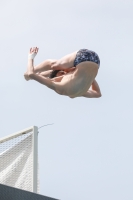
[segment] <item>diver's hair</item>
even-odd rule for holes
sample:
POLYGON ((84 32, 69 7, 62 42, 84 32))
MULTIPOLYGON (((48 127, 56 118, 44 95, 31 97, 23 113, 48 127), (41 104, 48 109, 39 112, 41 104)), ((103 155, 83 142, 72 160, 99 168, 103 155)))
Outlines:
POLYGON ((51 79, 55 77, 56 77, 57 73, 61 70, 54 70, 50 73, 49 78, 51 79))

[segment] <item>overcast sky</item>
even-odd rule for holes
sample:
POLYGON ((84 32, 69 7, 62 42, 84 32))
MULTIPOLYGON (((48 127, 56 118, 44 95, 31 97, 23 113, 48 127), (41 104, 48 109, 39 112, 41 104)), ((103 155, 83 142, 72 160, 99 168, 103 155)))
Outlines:
POLYGON ((79 0, 25 0, 21 1, 13 0, 2 0, 0 4, 0 53, 1 57, 0 76, 0 91, 1 97, 0 102, 0 137, 2 137, 28 127, 35 125, 39 127, 45 124, 54 123, 54 125, 41 128, 39 134, 39 157, 41 194, 63 200, 124 200, 133 199, 133 101, 133 94, 132 90, 133 84, 133 0, 79 0), (67 54, 82 48, 87 48, 94 51, 99 55, 101 62, 100 70, 96 79, 101 89, 102 97, 97 99, 78 98, 72 99, 65 96, 61 96, 44 86, 34 81, 26 82, 23 77, 27 63, 27 55, 28 51, 31 46, 39 46, 39 52, 35 59, 35 65, 49 58, 57 59, 67 54))

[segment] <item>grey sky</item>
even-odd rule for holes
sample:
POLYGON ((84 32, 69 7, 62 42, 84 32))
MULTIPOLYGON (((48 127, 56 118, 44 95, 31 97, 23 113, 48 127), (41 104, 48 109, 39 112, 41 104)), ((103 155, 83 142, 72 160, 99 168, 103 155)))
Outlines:
POLYGON ((100 0, 84 0, 80 1, 72 0, 51 0, 45 1, 41 0, 25 1, 9 0, 11 1, 1 1, 0 12, 1 25, 0 38, 0 53, 1 57, 0 78, 0 89, 1 97, 0 118, 1 124, 0 133, 0 137, 2 137, 33 125, 39 126, 49 123, 54 123, 54 125, 40 129, 39 138, 39 155, 41 194, 64 200, 82 199, 87 200, 124 200, 133 199, 133 147, 132 143, 133 139, 133 114, 132 109, 133 95, 132 91, 133 67, 133 1, 131 0, 100 0), (74 99, 59 95, 34 81, 26 82, 23 77, 27 63, 27 52, 31 46, 39 46, 39 52, 35 60, 35 65, 48 58, 58 58, 81 48, 87 48, 97 52, 101 60, 101 64, 97 80, 101 88, 103 98, 95 99, 76 98, 74 99))

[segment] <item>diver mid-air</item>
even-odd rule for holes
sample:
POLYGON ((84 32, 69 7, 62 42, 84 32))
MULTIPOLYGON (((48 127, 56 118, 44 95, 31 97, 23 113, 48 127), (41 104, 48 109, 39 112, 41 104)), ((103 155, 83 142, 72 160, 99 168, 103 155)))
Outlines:
POLYGON ((28 80, 32 79, 42 84, 43 84, 56 92, 61 95, 65 95, 70 97, 71 98, 79 97, 96 98, 101 97, 101 92, 97 82, 96 82, 95 78, 98 72, 98 71, 100 64, 100 60, 97 54, 94 52, 87 49, 82 49, 73 53, 69 54, 58 60, 51 60, 53 59, 46 60, 40 64, 38 66, 34 67, 34 58, 38 52, 38 47, 33 47, 35 48, 31 48, 28 57, 28 67, 27 71, 24 75, 25 79, 28 80))

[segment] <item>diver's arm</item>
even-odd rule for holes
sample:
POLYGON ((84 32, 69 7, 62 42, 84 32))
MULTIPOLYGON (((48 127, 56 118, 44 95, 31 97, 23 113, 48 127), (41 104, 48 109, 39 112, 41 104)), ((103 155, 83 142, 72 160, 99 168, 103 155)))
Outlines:
POLYGON ((97 80, 94 80, 91 86, 91 90, 90 88, 83 96, 87 98, 98 98, 102 96, 99 85, 98 84, 96 81, 97 80))
POLYGON ((34 73, 29 73, 28 76, 32 79, 46 86, 51 89, 60 94, 62 94, 63 88, 63 86, 59 83, 61 82, 57 82, 57 83, 52 81, 52 79, 47 78, 43 76, 37 74, 33 72, 34 73))

